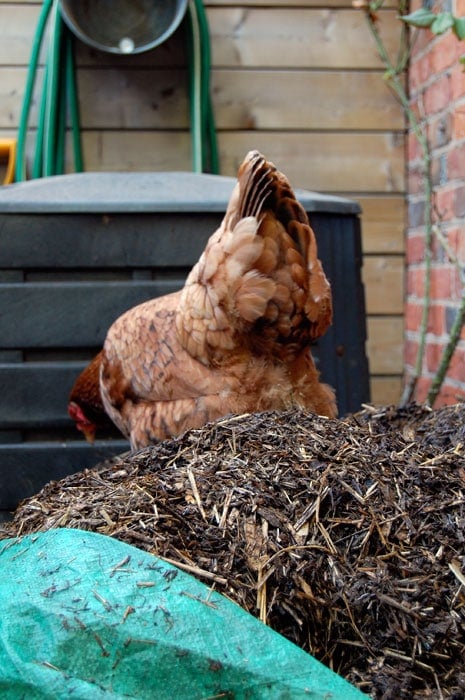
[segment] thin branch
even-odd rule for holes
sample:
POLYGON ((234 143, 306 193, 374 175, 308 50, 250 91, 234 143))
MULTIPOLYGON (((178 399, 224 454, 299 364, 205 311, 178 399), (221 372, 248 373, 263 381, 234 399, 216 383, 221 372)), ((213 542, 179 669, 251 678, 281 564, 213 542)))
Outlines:
POLYGON ((449 262, 455 266, 459 275, 461 283, 465 288, 465 267, 454 253, 449 244, 441 229, 439 225, 433 225, 433 232, 439 241, 447 256, 449 260, 449 262))

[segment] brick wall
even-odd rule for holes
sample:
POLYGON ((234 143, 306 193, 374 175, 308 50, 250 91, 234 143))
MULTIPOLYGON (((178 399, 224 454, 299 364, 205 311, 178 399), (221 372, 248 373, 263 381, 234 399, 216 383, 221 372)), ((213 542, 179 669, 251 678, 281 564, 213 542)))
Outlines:
MULTIPOLYGON (((437 220, 452 252, 465 265, 465 72, 458 59, 465 51, 465 42, 459 42, 451 32, 435 37, 428 31, 421 31, 414 47, 409 75, 411 103, 426 125, 432 153, 432 174, 435 193, 434 206, 437 220)), ((421 173, 421 151, 415 136, 409 133, 407 151, 409 221, 406 247, 407 271, 405 318, 405 368, 408 376, 412 371, 418 346, 425 276, 424 198, 421 173)), ((421 376, 416 386, 415 399, 423 402, 438 365, 460 302, 463 290, 458 269, 449 259, 443 247, 436 239, 433 246, 431 288, 432 303, 428 321, 427 343, 421 376)), ((436 402, 436 406, 465 399, 465 330, 462 329, 461 339, 453 355, 447 376, 436 402)), ((448 1, 434 5, 434 10, 451 10, 457 16, 465 16, 465 0, 452 0, 452 6, 448 1)), ((417 9, 419 2, 415 0, 411 9, 417 9)))

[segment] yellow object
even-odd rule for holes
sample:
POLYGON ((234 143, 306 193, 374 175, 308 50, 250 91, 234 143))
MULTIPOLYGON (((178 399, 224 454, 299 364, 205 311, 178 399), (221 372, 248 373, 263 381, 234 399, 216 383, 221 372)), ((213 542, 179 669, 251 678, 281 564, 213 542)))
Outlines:
POLYGON ((3 182, 3 185, 10 184, 14 181, 16 152, 16 139, 0 139, 0 160, 2 163, 5 158, 7 163, 7 168, 3 182))

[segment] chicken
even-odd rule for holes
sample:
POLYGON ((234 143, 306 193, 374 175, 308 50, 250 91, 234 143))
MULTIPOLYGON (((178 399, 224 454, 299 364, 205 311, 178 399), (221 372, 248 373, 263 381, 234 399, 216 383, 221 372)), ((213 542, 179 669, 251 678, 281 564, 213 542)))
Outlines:
MULTIPOLYGON (((256 151, 250 151, 243 162, 222 223, 210 238, 202 255, 191 271, 182 290, 138 305, 121 315, 109 329, 102 352, 93 362, 100 367, 100 396, 105 411, 134 449, 203 425, 226 414, 285 409, 293 405, 303 406, 319 414, 331 417, 336 415, 335 395, 331 388, 321 382, 310 351, 310 345, 326 331, 332 320, 331 288, 318 259, 316 241, 305 211, 296 198, 286 177, 256 151)), ((84 415, 91 423, 93 418, 81 404, 84 415)), ((74 403, 79 404, 75 392, 74 403)))
POLYGON ((73 386, 69 397, 68 410, 68 414, 75 422, 77 429, 81 431, 88 442, 93 443, 95 439, 96 433, 99 429, 114 427, 113 423, 109 418, 104 409, 100 391, 100 376, 101 360, 103 352, 102 350, 91 362, 78 377, 73 386))

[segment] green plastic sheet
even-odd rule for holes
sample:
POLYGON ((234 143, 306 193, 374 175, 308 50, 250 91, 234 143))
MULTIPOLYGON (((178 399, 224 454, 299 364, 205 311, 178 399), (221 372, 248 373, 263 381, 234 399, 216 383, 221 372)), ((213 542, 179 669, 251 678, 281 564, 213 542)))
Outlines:
POLYGON ((220 698, 239 700, 279 699, 360 700, 366 697, 353 686, 235 604, 188 574, 156 557, 104 535, 69 529, 57 529, 0 542, 0 697, 4 700, 23 698, 28 700, 74 698, 81 700, 127 699, 194 700, 220 698))

